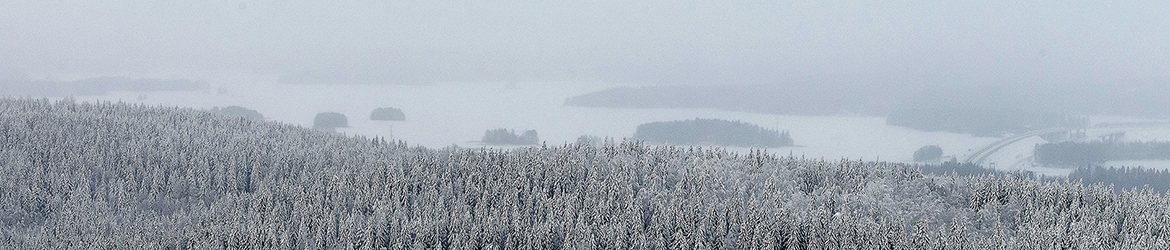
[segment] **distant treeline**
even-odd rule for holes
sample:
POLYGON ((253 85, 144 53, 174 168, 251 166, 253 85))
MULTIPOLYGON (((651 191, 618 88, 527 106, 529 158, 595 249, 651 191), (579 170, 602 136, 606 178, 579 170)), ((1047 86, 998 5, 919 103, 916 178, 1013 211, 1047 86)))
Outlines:
POLYGON ((1158 193, 1164 193, 1170 190, 1170 170, 1165 170, 1147 169, 1140 167, 1122 167, 1118 168, 1112 167, 1107 168, 1100 166, 1084 167, 1079 167, 1068 175, 1068 180, 1073 181, 1080 181, 1086 184, 1090 184, 1101 183, 1107 185, 1113 185, 1115 191, 1130 190, 1135 189, 1140 190, 1148 186, 1149 188, 1158 193))
POLYGON ((1170 100, 1163 95, 1170 92, 1170 85, 1159 83, 1135 83, 1122 88, 1111 84, 1049 84, 1045 85, 1023 84, 931 84, 875 83, 854 84, 835 82, 794 82, 762 85, 686 86, 621 87, 602 90, 566 99, 565 106, 628 108, 707 108, 736 111, 800 115, 860 114, 884 116, 896 109, 983 107, 998 111, 1029 111, 1047 113, 1095 114, 1146 117, 1170 117, 1170 100))
POLYGON ((482 139, 483 143, 495 145, 536 145, 538 142, 538 136, 536 130, 527 130, 519 135, 515 134, 514 130, 509 130, 501 128, 486 131, 482 139))
POLYGON ((978 136, 989 136, 998 137, 1005 133, 1017 133, 1048 128, 1065 127, 1085 127, 1088 121, 1087 117, 1073 116, 1055 113, 1030 112, 1005 109, 966 108, 956 107, 933 107, 927 108, 897 109, 891 112, 887 118, 886 124, 907 127, 924 131, 943 131, 972 134, 978 136))
POLYGON ((1034 151, 1035 158, 1038 163, 1047 165, 1070 166, 1083 166, 1117 160, 1170 160, 1170 142, 1128 142, 1106 141, 1078 142, 1067 141, 1058 143, 1048 143, 1035 146, 1034 151))
POLYGON ((1061 181, 1080 182, 1086 185, 1095 184, 1100 184, 1113 187, 1115 192, 1134 190, 1140 190, 1147 188, 1158 193, 1165 193, 1170 190, 1170 170, 1147 169, 1142 167, 1118 167, 1084 166, 1076 168, 1066 177, 1038 177, 1035 173, 1028 171, 1008 172, 990 168, 985 168, 977 164, 950 161, 939 164, 926 164, 916 165, 918 169, 923 175, 946 176, 955 175, 961 177, 996 176, 1005 176, 1009 174, 1017 174, 1031 178, 1037 178, 1047 181, 1061 181))
POLYGON ((1111 85, 1091 85, 1061 84, 1039 86, 1035 85, 1005 84, 998 85, 896 84, 781 83, 772 85, 622 87, 602 90, 565 99, 566 106, 617 108, 706 108, 733 111, 795 115, 855 115, 888 116, 893 124, 916 129, 990 135, 1031 130, 1045 127, 1083 125, 1083 119, 1073 115, 1092 115, 1101 114, 1144 117, 1170 117, 1170 100, 1161 94, 1170 91, 1170 85, 1164 84, 1133 85, 1127 88, 1118 88, 1111 85))
POLYGON ((349 67, 344 68, 308 68, 283 72, 282 74, 277 77, 277 81, 286 84, 336 84, 340 85, 345 84, 417 84, 429 82, 428 78, 423 77, 413 76, 407 72, 394 71, 383 68, 349 67))
POLYGON ((139 79, 124 77, 102 77, 70 81, 0 81, 0 93, 12 96, 39 96, 43 97, 54 96, 81 95, 103 95, 111 91, 185 91, 205 89, 209 87, 208 82, 177 79, 139 79))
POLYGON ((608 89, 568 98, 564 104, 568 106, 618 108, 710 108, 723 110, 779 114, 808 115, 828 115, 846 113, 873 115, 884 115, 892 104, 886 96, 868 94, 878 90, 869 90, 870 86, 858 86, 850 87, 855 91, 843 91, 830 89, 814 84, 799 84, 801 85, 751 86, 656 86, 632 88, 628 87, 608 89))
POLYGON ((730 121, 715 119, 696 119, 692 120, 648 123, 638 126, 634 138, 659 143, 682 144, 706 144, 724 146, 762 147, 778 147, 793 146, 793 141, 787 131, 780 132, 776 130, 764 128, 757 125, 736 121, 730 121))

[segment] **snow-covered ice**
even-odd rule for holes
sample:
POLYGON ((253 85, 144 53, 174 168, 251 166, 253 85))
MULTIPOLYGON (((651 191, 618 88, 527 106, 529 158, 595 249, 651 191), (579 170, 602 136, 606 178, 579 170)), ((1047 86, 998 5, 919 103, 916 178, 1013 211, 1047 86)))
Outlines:
MULTIPOLYGON (((769 152, 833 160, 841 158, 892 161, 911 161, 914 150, 926 145, 940 145, 947 157, 960 155, 997 140, 947 132, 924 132, 906 128, 886 125, 883 117, 861 116, 794 116, 736 112, 708 109, 619 109, 572 107, 562 105, 565 98, 607 88, 613 85, 586 83, 439 83, 427 85, 288 85, 262 79, 252 79, 245 83, 214 86, 208 91, 180 92, 113 92, 104 96, 87 96, 75 97, 81 101, 107 100, 205 109, 235 105, 255 109, 271 120, 311 127, 314 114, 330 111, 344 113, 348 118, 350 127, 337 129, 343 134, 377 136, 403 140, 410 144, 431 147, 484 147, 478 141, 487 129, 502 128, 519 130, 537 129, 541 140, 551 145, 574 142, 581 134, 621 139, 632 136, 638 125, 649 122, 709 118, 744 121, 766 127, 790 131, 797 147, 769 148, 769 152), (398 107, 406 113, 406 121, 371 121, 368 114, 377 107, 398 107), (215 90, 220 87, 227 89, 227 94, 217 94, 215 90)), ((728 148, 746 152, 747 148, 728 148)))
MULTIPOLYGON (((491 147, 478 142, 485 130, 497 128, 538 131, 541 140, 552 146, 575 141, 579 136, 588 135, 620 139, 632 136, 638 125, 649 122, 707 118, 744 121, 764 127, 790 131, 797 146, 766 149, 773 153, 834 160, 844 158, 853 159, 910 162, 914 151, 924 145, 937 145, 944 149, 944 160, 952 157, 963 159, 972 152, 999 139, 946 132, 926 132, 885 124, 885 118, 869 116, 790 116, 702 109, 622 109, 571 107, 563 105, 565 98, 615 86, 610 84, 560 82, 556 83, 439 83, 425 85, 290 85, 263 78, 237 78, 233 84, 213 84, 212 90, 164 92, 113 92, 103 96, 75 96, 80 101, 120 101, 203 109, 237 105, 257 110, 270 120, 311 127, 314 116, 320 112, 339 112, 347 115, 350 127, 336 130, 346 134, 384 137, 433 148, 452 146, 469 147, 491 147), (377 107, 399 107, 406 113, 407 121, 371 121, 368 114, 377 107), (218 88, 227 89, 226 95, 217 93, 218 88)), ((1085 133, 1091 138, 1125 130, 1126 141, 1170 140, 1170 128, 1159 121, 1117 117, 1093 117, 1091 126, 1085 133)), ((1030 137, 1007 146, 988 157, 985 164, 1004 170, 1026 170, 1049 175, 1066 175, 1071 169, 1037 167, 1032 156, 1033 146, 1046 142, 1038 137, 1030 137)), ((1105 164, 1170 169, 1170 161, 1124 161, 1105 164)), ((733 147, 728 150, 746 152, 748 148, 733 147)))

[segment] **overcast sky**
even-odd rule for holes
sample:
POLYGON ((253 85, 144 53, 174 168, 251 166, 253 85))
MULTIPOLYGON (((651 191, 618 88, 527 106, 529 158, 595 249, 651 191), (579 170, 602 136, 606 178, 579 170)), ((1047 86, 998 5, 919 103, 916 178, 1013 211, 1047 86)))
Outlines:
POLYGON ((1166 1, 585 1, 223 1, 208 0, 154 1, 111 0, 29 1, 0 1, 0 67, 26 72, 31 79, 65 75, 109 75, 180 71, 227 71, 267 75, 285 75, 312 72, 360 75, 396 83, 439 81, 598 81, 637 84, 760 84, 796 81, 841 81, 913 84, 938 83, 1066 83, 1165 82, 1170 76, 1170 3, 1166 1))

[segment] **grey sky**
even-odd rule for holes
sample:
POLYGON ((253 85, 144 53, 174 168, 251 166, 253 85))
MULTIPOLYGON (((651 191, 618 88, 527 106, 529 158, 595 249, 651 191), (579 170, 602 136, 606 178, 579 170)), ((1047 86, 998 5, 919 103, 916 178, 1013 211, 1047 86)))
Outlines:
POLYGON ((359 75, 394 82, 461 81, 602 81, 641 84, 752 84, 803 81, 885 82, 907 84, 947 82, 988 83, 1069 83, 1164 82, 1170 75, 1170 14, 1170 4, 1162 1, 607 1, 336 1, 78 1, 0 1, 0 66, 24 71, 34 78, 56 75, 108 75, 170 71, 226 71, 278 75, 307 71, 359 75))

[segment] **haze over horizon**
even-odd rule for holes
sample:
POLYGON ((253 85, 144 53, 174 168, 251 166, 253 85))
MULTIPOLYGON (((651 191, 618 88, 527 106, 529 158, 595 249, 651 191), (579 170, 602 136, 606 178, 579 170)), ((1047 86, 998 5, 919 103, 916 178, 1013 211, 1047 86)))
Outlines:
POLYGON ((751 249, 774 248, 845 249, 1045 249, 1170 249, 1170 70, 1170 1, 845 0, 841 1, 744 0, 646 1, 190 0, 0 1, 0 249, 342 249, 751 249))
POLYGON ((1169 79, 1170 16, 1163 15, 1170 2, 960 1, 859 1, 835 2, 773 1, 640 1, 540 2, 506 1, 439 3, 431 1, 167 1, 163 2, 116 0, 112 1, 5 1, 0 6, 0 65, 6 78, 53 79, 92 75, 155 75, 170 72, 229 72, 277 76, 294 81, 341 81, 367 83, 413 84, 440 81, 591 81, 629 84, 712 85, 769 84, 799 82, 893 86, 943 84, 1069 84, 1157 86, 1169 79))

